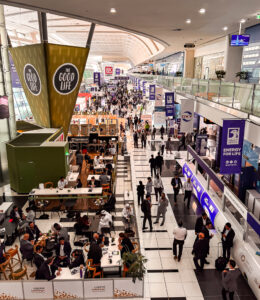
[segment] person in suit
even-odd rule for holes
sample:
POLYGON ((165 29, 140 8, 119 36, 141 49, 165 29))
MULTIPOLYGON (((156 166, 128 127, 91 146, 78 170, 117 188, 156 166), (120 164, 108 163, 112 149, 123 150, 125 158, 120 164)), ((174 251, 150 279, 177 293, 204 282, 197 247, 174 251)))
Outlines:
MULTIPOLYGON (((160 174, 161 176, 163 163, 164 162, 163 158, 160 154, 160 153, 159 151, 155 159, 156 163, 157 174, 160 174)), ((163 153, 162 154, 163 156, 163 153)))
POLYGON ((36 272, 36 280, 48 280, 48 281, 53 279, 60 275, 60 273, 61 269, 59 268, 57 273, 55 275, 55 273, 57 269, 56 265, 54 263, 55 257, 50 257, 44 262, 36 272))
POLYGON ((95 188, 100 186, 100 181, 94 179, 96 178, 93 176, 92 176, 90 181, 88 181, 88 187, 95 188))
POLYGON ((26 233, 30 234, 29 235, 29 241, 33 241, 31 240, 37 241, 42 234, 39 229, 37 225, 36 226, 34 222, 30 222, 28 227, 26 229, 26 233))
POLYGON ((33 253, 34 249, 33 244, 34 246, 34 240, 30 241, 29 240, 29 234, 27 233, 25 233, 22 240, 20 242, 20 251, 24 259, 31 260, 33 257, 33 253))
POLYGON ((143 185, 142 181, 139 181, 139 185, 137 187, 138 205, 140 205, 144 200, 144 195, 145 191, 144 190, 145 186, 143 185))
POLYGON ((60 266, 67 267, 70 263, 71 246, 69 242, 65 242, 64 238, 60 236, 58 245, 56 247, 56 253, 57 257, 56 262, 58 266, 60 266))
POLYGON ((193 260, 197 270, 202 270, 204 266, 206 255, 207 257, 208 251, 208 242, 205 238, 204 233, 199 233, 198 238, 199 236, 198 240, 196 240, 193 247, 193 251, 194 255, 193 260), (200 265, 198 264, 198 260, 200 260, 200 265))
POLYGON ((231 225, 230 223, 226 223, 222 232, 222 239, 221 237, 223 252, 223 256, 225 259, 226 257, 228 261, 230 257, 230 251, 233 245, 233 240, 235 236, 235 232, 234 231, 231 227, 231 225))
POLYGON ((114 195, 110 189, 108 193, 110 194, 110 195, 107 202, 104 204, 101 210, 105 210, 109 212, 113 211, 114 209, 115 211, 115 207, 116 199, 114 195))
POLYGON ((207 223, 211 221, 210 220, 205 212, 203 212, 201 216, 197 218, 195 225, 195 234, 198 235, 202 230, 204 226, 206 226, 207 223))
POLYGON ((155 176, 156 174, 156 161, 153 155, 151 155, 151 159, 150 157, 149 161, 151 173, 151 177, 153 177, 153 172, 155 176))
POLYGON ((228 267, 229 265, 229 269, 227 270, 226 268, 222 273, 222 296, 223 300, 227 300, 227 293, 229 296, 229 300, 233 300, 235 291, 237 290, 237 279, 240 275, 241 273, 239 269, 235 269, 236 265, 236 262, 233 260, 229 260, 228 267))
POLYGON ((160 198, 158 207, 156 221, 155 220, 154 224, 159 223, 159 219, 161 214, 162 216, 163 219, 161 224, 159 225, 162 226, 163 226, 165 221, 165 216, 169 202, 165 195, 165 193, 162 193, 161 198, 160 198))
POLYGON ((36 247, 34 255, 34 262, 37 268, 37 271, 45 261, 46 260, 44 256, 42 255, 43 247, 39 245, 37 246, 36 247))
POLYGON ((172 178, 171 183, 172 186, 174 191, 174 204, 177 205, 177 196, 179 193, 181 187, 182 189, 182 184, 181 180, 178 175, 179 174, 175 174, 174 178, 172 178))
POLYGON ((151 210, 152 205, 151 202, 151 197, 149 193, 148 195, 147 193, 146 198, 143 202, 141 206, 142 211, 144 214, 143 225, 142 230, 148 229, 147 228, 146 226, 145 228, 146 222, 147 219, 149 222, 150 227, 150 231, 154 230, 153 229, 152 227, 151 210))
POLYGON ((88 259, 92 259, 93 261, 93 265, 100 265, 101 263, 102 254, 102 250, 100 246, 101 240, 100 242, 99 236, 98 234, 94 234, 93 237, 93 241, 91 243, 88 254, 88 259))
POLYGON ((25 219, 25 218, 24 214, 23 214, 21 209, 16 206, 13 206, 13 208, 10 213, 10 219, 11 219, 15 222, 19 223, 21 221, 25 219))
POLYGON ((84 257, 82 251, 82 250, 77 249, 75 250, 74 250, 71 256, 72 256, 70 265, 69 266, 70 270, 71 269, 81 266, 79 265, 83 265, 85 264, 84 257))
POLYGON ((69 236, 66 228, 61 226, 60 224, 56 223, 54 223, 53 228, 53 232, 57 239, 58 239, 62 237, 64 238, 65 242, 69 242, 69 236))
POLYGON ((125 233, 120 233, 119 236, 118 243, 119 241, 118 249, 119 249, 121 253, 121 257, 123 257, 123 254, 126 252, 132 252, 134 249, 134 247, 131 241, 126 235, 125 233))
MULTIPOLYGON (((214 235, 210 233, 210 229, 212 229, 212 223, 209 221, 208 220, 205 227, 204 225, 201 231, 203 234, 204 232, 205 239, 208 243, 208 253, 209 255, 210 245, 210 239, 212 239, 214 235)), ((209 263, 206 259, 205 257, 205 264, 209 264, 209 263)))

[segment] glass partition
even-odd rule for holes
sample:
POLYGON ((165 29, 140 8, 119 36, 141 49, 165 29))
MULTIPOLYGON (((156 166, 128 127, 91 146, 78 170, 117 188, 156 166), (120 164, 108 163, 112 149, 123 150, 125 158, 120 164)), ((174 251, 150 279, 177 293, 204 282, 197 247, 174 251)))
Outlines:
POLYGON ((192 79, 190 78, 183 78, 182 83, 181 91, 187 93, 191 93, 192 85, 192 79))
MULTIPOLYGON (((223 105, 232 107, 233 102, 234 88, 234 83, 226 82, 224 82, 220 81, 220 88, 219 103, 223 105)), ((238 105, 237 103, 236 105, 238 105)))
POLYGON ((218 80, 209 80, 208 95, 208 99, 214 101, 214 102, 218 102, 219 100, 220 85, 220 81, 218 80))
POLYGON ((196 96, 206 99, 208 98, 207 93, 208 95, 208 80, 199 80, 199 87, 198 94, 196 96))
POLYGON ((259 116, 260 118, 260 85, 258 84, 256 84, 255 87, 254 95, 253 106, 253 115, 259 116))
POLYGON ((234 108, 247 112, 251 112, 252 101, 254 85, 250 84, 239 83, 235 83, 234 103, 234 108))
POLYGON ((196 96, 198 92, 199 88, 199 80, 197 79, 192 79, 192 81, 191 94, 194 96, 196 96))
POLYGON ((174 87, 174 89, 177 91, 181 91, 182 79, 182 77, 174 77, 174 83, 173 81, 174 87))

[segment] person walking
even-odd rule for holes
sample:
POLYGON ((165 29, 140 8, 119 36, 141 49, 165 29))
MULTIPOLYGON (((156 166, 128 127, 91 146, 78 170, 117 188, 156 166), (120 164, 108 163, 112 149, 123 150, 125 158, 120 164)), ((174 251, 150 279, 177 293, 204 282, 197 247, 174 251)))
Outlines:
POLYGON ((222 296, 223 300, 227 300, 227 293, 229 297, 229 300, 233 300, 234 298, 234 294, 237 290, 237 280, 241 273, 239 269, 235 269, 236 265, 236 262, 233 260, 229 260, 228 265, 229 269, 227 270, 226 268, 222 273, 222 296))
POLYGON ((158 196, 159 194, 160 198, 162 193, 163 188, 163 184, 161 179, 158 173, 155 177, 154 182, 154 187, 156 199, 157 202, 159 197, 158 196))
POLYGON ((164 162, 163 158, 160 154, 160 153, 159 151, 155 159, 156 163, 156 168, 157 172, 156 173, 161 175, 162 171, 162 167, 164 162))
POLYGON ((146 134, 144 131, 142 131, 141 136, 141 142, 142 148, 146 148, 147 135, 146 134))
POLYGON ((169 150, 171 155, 172 154, 172 150, 171 139, 170 136, 166 142, 166 153, 167 155, 169 150))
POLYGON ((192 179, 188 178, 187 179, 183 186, 184 188, 184 202, 185 204, 185 200, 188 199, 187 204, 188 209, 190 206, 190 201, 192 193, 193 187, 192 182, 191 184, 191 180, 192 179))
POLYGON ((223 252, 223 257, 228 259, 227 260, 231 259, 230 258, 230 251, 233 246, 233 240, 235 236, 235 232, 234 231, 231 227, 231 225, 230 223, 226 223, 222 232, 222 239, 221 237, 223 252))
POLYGON ((148 228, 145 226, 146 224, 147 219, 149 221, 150 231, 154 230, 153 229, 152 227, 151 210, 152 205, 151 202, 151 197, 150 195, 146 195, 146 199, 143 202, 141 206, 141 209, 144 214, 143 225, 142 230, 144 230, 148 228))
POLYGON ((164 137, 161 137, 161 141, 159 143, 159 152, 160 150, 162 157, 164 155, 165 145, 163 138, 164 137))
POLYGON ((194 255, 193 260, 197 270, 202 270, 204 266, 206 257, 208 252, 208 243, 205 239, 204 233, 199 233, 198 238, 199 236, 198 240, 196 240, 193 246, 193 253, 194 255), (200 265, 198 264, 198 260, 200 260, 200 265))
POLYGON ((158 207, 156 221, 153 223, 155 224, 159 223, 159 219, 161 215, 163 219, 161 224, 159 225, 162 226, 163 226, 165 222, 165 216, 169 202, 169 201, 166 197, 165 193, 162 193, 161 196, 158 207))
POLYGON ((154 140, 155 140, 156 134, 156 129, 154 125, 153 127, 151 139, 154 140))
POLYGON ((137 148, 138 148, 138 135, 137 131, 135 131, 133 136, 134 140, 134 147, 137 148))
POLYGON ((174 194, 174 205, 177 205, 177 197, 179 193, 180 189, 181 187, 182 189, 182 184, 181 180, 178 175, 177 172, 174 177, 173 179, 172 177, 171 184, 173 186, 174 194))
POLYGON ((156 160, 152 154, 151 157, 149 161, 151 173, 151 177, 153 177, 153 172, 155 177, 156 175, 156 160))
POLYGON ((173 246, 173 253, 175 261, 177 258, 179 262, 181 259, 183 248, 184 242, 187 236, 187 229, 183 227, 183 222, 180 220, 178 223, 178 227, 175 228, 173 232, 174 237, 173 246), (179 247, 179 254, 177 254, 177 244, 179 247))
POLYGON ((152 193, 152 185, 153 185, 151 177, 148 177, 147 180, 148 180, 146 184, 146 191, 147 195, 151 195, 152 193))
POLYGON ((165 130, 163 124, 160 129, 161 137, 162 140, 163 138, 163 137, 165 130))
POLYGON ((144 200, 144 196, 145 190, 144 192, 145 187, 142 182, 143 181, 139 181, 139 185, 137 187, 138 205, 140 205, 144 200))
POLYGON ((173 127, 174 129, 174 138, 177 139, 178 137, 178 125, 176 121, 173 127))

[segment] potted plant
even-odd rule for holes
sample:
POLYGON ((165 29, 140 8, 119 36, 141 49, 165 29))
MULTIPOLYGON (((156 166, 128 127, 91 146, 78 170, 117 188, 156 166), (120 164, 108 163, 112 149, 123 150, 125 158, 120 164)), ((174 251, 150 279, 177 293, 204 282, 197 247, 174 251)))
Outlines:
POLYGON ((222 79, 225 77, 226 72, 223 70, 216 70, 215 73, 217 77, 217 79, 221 80, 222 79))
POLYGON ((240 82, 241 80, 244 81, 248 80, 249 75, 248 71, 241 71, 236 73, 236 77, 239 77, 240 82))
POLYGON ((175 74, 176 77, 182 77, 183 75, 184 74, 180 71, 177 71, 175 74))
POLYGON ((132 277, 133 282, 135 282, 137 278, 140 280, 142 280, 146 271, 146 267, 144 265, 147 261, 147 260, 143 255, 139 253, 125 252, 122 258, 124 266, 124 270, 132 277))

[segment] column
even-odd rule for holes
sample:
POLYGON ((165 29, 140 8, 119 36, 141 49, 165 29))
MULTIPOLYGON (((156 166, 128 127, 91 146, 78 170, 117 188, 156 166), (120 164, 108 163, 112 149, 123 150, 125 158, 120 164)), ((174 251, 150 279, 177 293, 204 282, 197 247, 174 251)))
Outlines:
POLYGON ((231 82, 238 82, 240 78, 236 77, 236 73, 241 71, 242 57, 243 51, 243 47, 231 46, 230 45, 230 35, 226 36, 226 44, 224 56, 224 70, 226 71, 226 75, 225 76, 224 81, 231 82))
POLYGON ((183 77, 192 78, 194 78, 194 64, 195 60, 194 55, 195 50, 193 48, 191 49, 185 49, 184 64, 184 72, 183 77))

